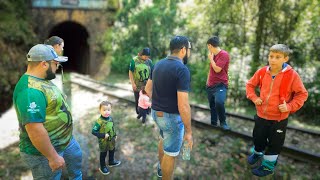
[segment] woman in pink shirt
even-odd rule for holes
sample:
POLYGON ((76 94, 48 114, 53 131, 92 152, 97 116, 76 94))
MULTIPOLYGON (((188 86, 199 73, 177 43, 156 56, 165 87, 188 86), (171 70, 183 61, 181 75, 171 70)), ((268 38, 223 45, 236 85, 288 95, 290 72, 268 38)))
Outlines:
POLYGON ((142 85, 141 90, 139 93, 138 108, 139 113, 137 117, 137 119, 140 119, 142 116, 142 122, 144 126, 146 121, 146 116, 148 112, 149 107, 151 107, 151 103, 149 98, 145 90, 145 86, 143 86, 142 85))

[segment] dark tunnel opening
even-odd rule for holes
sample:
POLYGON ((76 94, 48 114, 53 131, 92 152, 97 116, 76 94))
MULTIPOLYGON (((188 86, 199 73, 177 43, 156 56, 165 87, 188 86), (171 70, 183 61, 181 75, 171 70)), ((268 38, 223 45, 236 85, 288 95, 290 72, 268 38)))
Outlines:
POLYGON ((72 72, 77 72, 83 74, 87 74, 89 73, 90 55, 89 49, 89 45, 87 41, 89 37, 89 35, 86 29, 81 25, 77 23, 69 21, 58 24, 50 31, 48 38, 52 36, 58 36, 64 39, 64 50, 63 55, 68 57, 68 62, 62 63, 64 72, 65 71, 72 72))

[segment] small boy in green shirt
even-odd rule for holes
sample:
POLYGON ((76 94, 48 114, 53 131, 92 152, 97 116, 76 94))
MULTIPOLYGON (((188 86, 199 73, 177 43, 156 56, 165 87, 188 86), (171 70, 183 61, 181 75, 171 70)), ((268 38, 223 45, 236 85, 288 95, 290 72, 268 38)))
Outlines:
POLYGON ((115 147, 115 142, 117 138, 116 132, 115 132, 114 128, 114 124, 111 116, 110 116, 112 108, 112 104, 108 101, 104 101, 100 103, 100 107, 99 108, 101 116, 99 118, 95 123, 92 129, 92 134, 96 136, 98 138, 100 153, 100 169, 99 167, 100 172, 104 175, 108 175, 110 173, 107 167, 106 166, 105 159, 108 152, 109 150, 109 167, 117 166, 121 164, 121 161, 116 160, 114 159, 115 147))

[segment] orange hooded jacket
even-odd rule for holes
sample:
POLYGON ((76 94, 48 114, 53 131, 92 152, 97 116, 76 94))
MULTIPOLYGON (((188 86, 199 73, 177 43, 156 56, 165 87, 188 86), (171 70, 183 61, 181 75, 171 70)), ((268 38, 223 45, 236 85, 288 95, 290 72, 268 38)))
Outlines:
MULTIPOLYGON (((303 84, 297 72, 288 64, 286 67, 273 78, 270 73, 270 67, 268 67, 265 73, 261 80, 260 98, 263 100, 262 105, 256 105, 257 115, 263 119, 280 121, 285 119, 289 117, 290 112, 294 112, 298 110, 302 107, 308 96, 308 93, 303 84), (287 83, 288 83, 287 91, 285 99, 287 106, 288 112, 281 113, 278 106, 284 102, 280 98, 280 85, 282 82, 283 77, 285 72, 291 70, 292 70, 291 77, 287 83)), ((255 92, 256 87, 259 87, 260 83, 260 79, 261 77, 259 72, 262 68, 255 73, 251 79, 247 82, 246 87, 246 92, 247 98, 251 100, 251 101, 255 101, 259 96, 255 92)))

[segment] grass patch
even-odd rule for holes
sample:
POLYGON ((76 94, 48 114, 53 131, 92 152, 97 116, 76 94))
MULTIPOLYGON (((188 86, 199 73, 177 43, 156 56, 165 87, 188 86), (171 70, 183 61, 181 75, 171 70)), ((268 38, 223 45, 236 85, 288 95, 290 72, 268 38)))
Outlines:
POLYGON ((20 157, 20 153, 19 146, 18 148, 19 143, 14 143, 16 144, 13 144, 0 151, 0 177, 4 179, 20 179, 20 177, 28 171, 28 170, 27 166, 23 163, 20 157))

